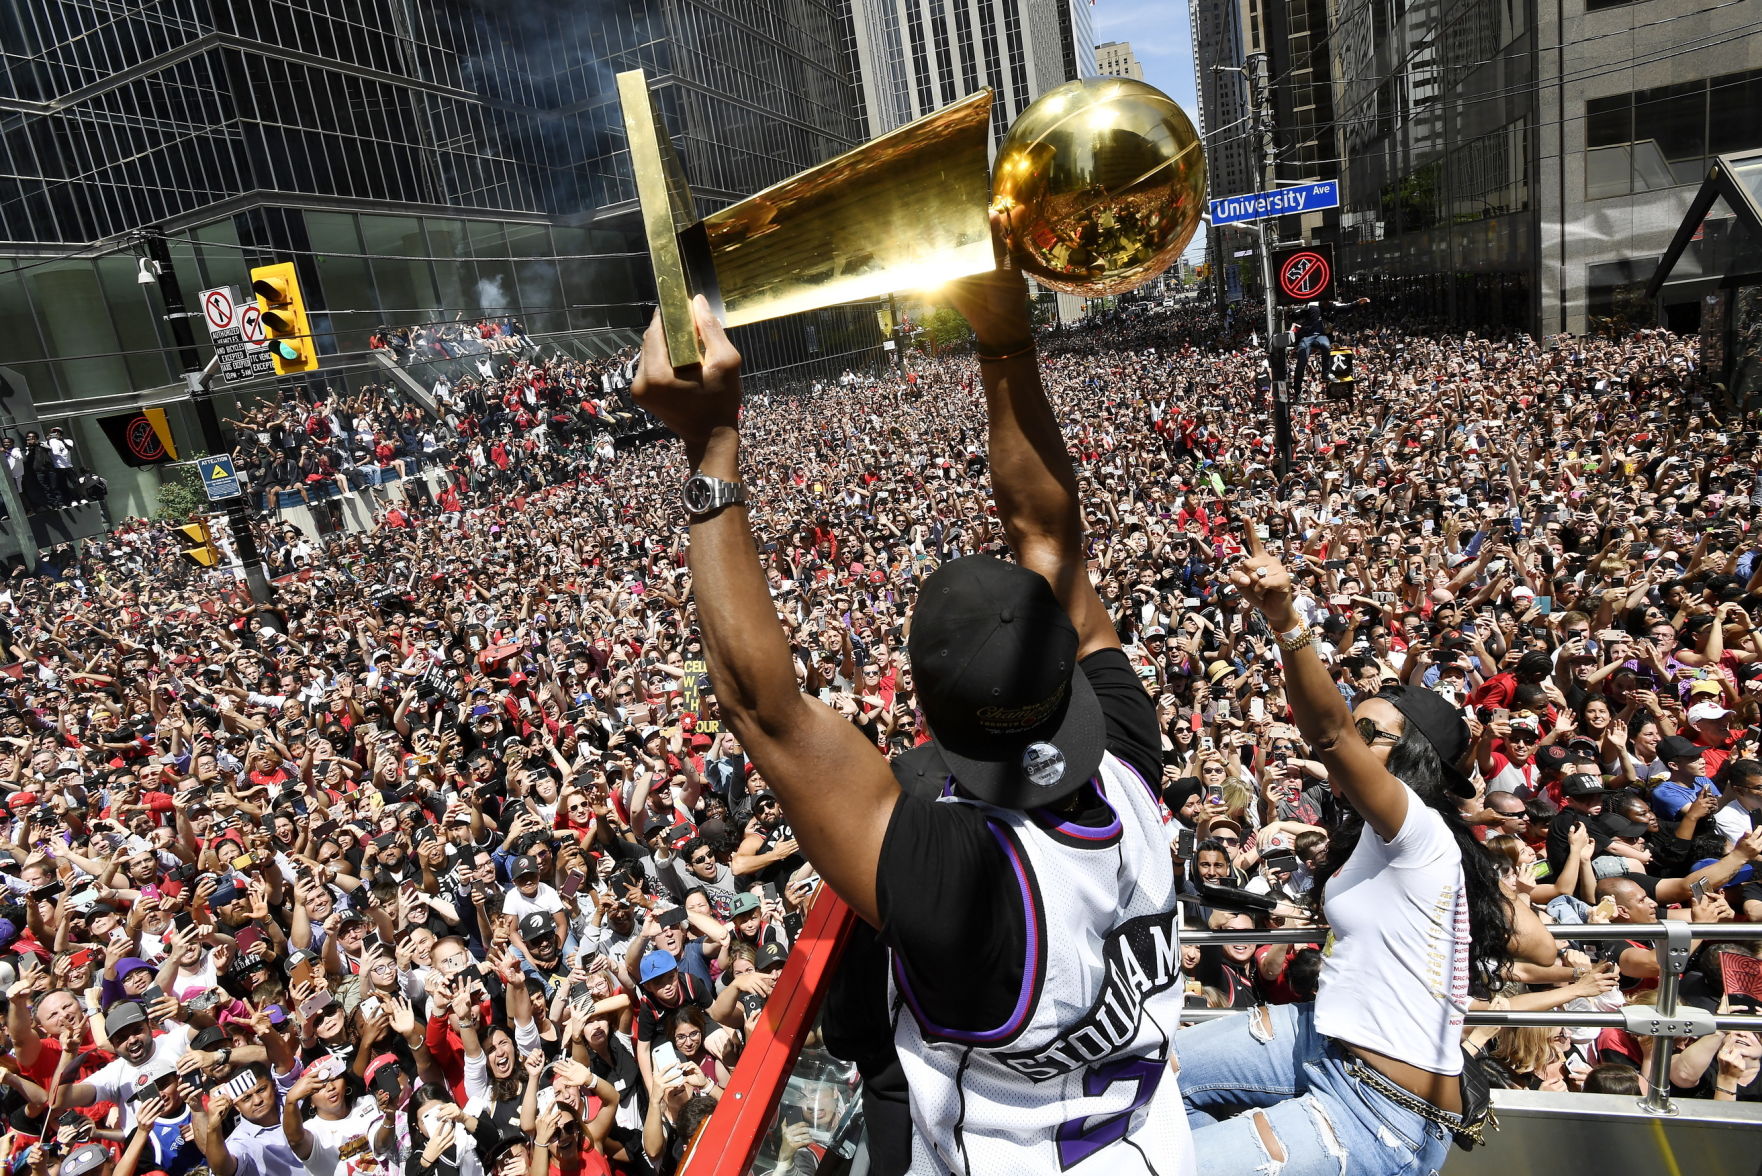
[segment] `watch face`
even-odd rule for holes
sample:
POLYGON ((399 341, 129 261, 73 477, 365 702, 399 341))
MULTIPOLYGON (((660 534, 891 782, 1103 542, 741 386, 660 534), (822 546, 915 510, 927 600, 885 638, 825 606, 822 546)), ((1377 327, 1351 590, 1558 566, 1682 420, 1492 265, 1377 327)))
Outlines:
POLYGON ((694 513, 703 513, 711 508, 713 496, 713 492, 708 480, 700 476, 693 476, 686 481, 683 490, 683 497, 688 510, 694 513))

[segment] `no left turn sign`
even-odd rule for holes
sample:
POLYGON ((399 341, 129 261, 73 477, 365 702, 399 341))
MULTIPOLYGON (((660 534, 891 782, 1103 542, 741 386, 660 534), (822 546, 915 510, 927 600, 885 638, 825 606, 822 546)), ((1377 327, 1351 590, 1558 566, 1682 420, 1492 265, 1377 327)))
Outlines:
POLYGON ((260 308, 253 304, 248 304, 239 310, 238 319, 242 341, 245 347, 251 349, 262 349, 268 346, 267 338, 263 327, 260 308))

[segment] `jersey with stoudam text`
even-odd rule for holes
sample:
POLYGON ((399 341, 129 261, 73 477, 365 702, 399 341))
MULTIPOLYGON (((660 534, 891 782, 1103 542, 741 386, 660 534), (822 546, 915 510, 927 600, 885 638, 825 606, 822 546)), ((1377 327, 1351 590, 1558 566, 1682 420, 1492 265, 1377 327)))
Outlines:
POLYGON ((1192 1176, 1196 1172, 1191 1136, 1178 1088, 1172 1041, 1182 1010, 1176 887, 1163 819, 1150 788, 1124 761, 1106 754, 1096 784, 1113 817, 1106 827, 1087 827, 1025 812, 996 808, 945 791, 939 801, 980 807, 1017 877, 1027 922, 1027 953, 1019 995, 1009 1022, 987 1033, 940 1028, 919 1006, 900 960, 893 959, 889 989, 895 1044, 908 1082, 914 1128, 912 1173, 1137 1174, 1192 1176))

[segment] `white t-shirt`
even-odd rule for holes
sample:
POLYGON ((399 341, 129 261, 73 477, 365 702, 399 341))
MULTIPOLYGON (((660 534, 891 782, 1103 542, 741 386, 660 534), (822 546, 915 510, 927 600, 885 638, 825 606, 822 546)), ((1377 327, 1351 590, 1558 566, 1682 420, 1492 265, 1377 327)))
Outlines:
POLYGON ((146 1080, 141 1071, 157 1060, 173 1064, 189 1051, 192 1034, 188 1025, 169 1021, 164 1032, 154 1037, 154 1049, 142 1065, 136 1065, 119 1056, 90 1076, 86 1081, 96 1092, 96 1102, 112 1102, 118 1107, 121 1117, 118 1128, 126 1133, 133 1128, 134 1106, 129 1100, 136 1087, 146 1080))
POLYGON ((1333 933, 1321 973, 1314 1015, 1317 1031, 1437 1074, 1458 1074, 1461 1070, 1461 1036, 1469 995, 1469 917, 1460 850, 1442 818, 1403 783, 1409 807, 1397 836, 1387 844, 1368 826, 1344 867, 1327 883, 1324 912, 1333 933))
POLYGON ((515 887, 506 888, 502 913, 520 918, 532 912, 550 914, 565 909, 565 905, 554 888, 546 884, 541 883, 532 897, 528 898, 515 887))
POLYGON ((304 1126, 312 1141, 311 1150, 304 1163, 307 1170, 317 1176, 365 1176, 386 1170, 372 1146, 372 1138, 385 1118, 372 1097, 363 1097, 356 1102, 346 1117, 334 1121, 313 1115, 305 1119, 304 1126), (345 1144, 362 1137, 369 1139, 369 1146, 344 1159, 339 1153, 345 1144))
POLYGON ((1726 841, 1728 850, 1753 829, 1752 812, 1734 800, 1721 807, 1714 815, 1715 825, 1726 841))

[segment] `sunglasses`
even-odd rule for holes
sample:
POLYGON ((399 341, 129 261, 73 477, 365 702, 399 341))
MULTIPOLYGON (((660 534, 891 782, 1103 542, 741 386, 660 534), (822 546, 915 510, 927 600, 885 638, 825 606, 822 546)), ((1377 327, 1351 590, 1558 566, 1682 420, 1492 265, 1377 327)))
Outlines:
POLYGON ((1397 742, 1400 737, 1399 733, 1391 732, 1377 726, 1374 721, 1367 718, 1361 718, 1354 721, 1354 727, 1359 735, 1367 745, 1373 745, 1380 739, 1384 739, 1392 743, 1397 742))

